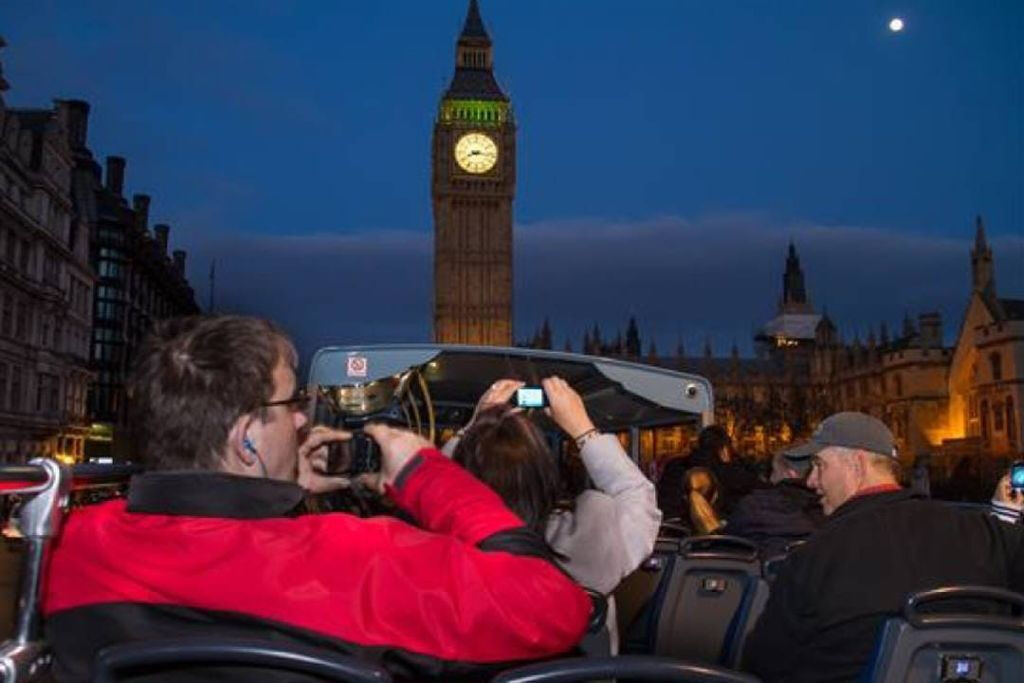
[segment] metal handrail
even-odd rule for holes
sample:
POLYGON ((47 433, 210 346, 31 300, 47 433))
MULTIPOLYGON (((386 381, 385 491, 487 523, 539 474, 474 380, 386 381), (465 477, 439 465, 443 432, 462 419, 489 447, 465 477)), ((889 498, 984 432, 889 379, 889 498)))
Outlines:
POLYGON ((0 465, 0 496, 15 494, 27 497, 19 509, 18 528, 25 542, 18 598, 17 616, 13 636, 0 646, 0 681, 19 681, 32 676, 49 662, 49 652, 41 638, 40 589, 49 547, 58 532, 68 507, 72 492, 122 485, 140 468, 128 465, 78 465, 72 468, 47 458, 37 458, 24 465, 0 465))

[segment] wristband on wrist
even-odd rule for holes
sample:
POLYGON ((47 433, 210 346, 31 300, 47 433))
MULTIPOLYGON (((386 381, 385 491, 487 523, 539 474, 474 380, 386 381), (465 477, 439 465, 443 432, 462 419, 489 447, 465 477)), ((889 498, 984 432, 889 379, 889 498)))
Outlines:
POLYGON ((590 428, 574 438, 577 448, 581 450, 586 443, 600 434, 597 428, 590 428))

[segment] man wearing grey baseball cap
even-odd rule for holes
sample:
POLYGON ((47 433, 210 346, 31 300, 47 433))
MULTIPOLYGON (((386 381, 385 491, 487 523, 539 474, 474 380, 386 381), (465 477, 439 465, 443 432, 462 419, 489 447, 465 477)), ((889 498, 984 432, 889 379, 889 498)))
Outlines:
POLYGON ((808 442, 786 452, 789 459, 805 456, 811 458, 811 471, 806 485, 818 493, 825 514, 829 515, 853 496, 873 492, 898 489, 899 460, 891 431, 878 419, 859 412, 841 412, 826 419, 816 428, 808 442))
POLYGON ((768 681, 855 681, 861 676, 885 618, 900 614, 909 593, 949 585, 986 585, 1024 592, 1024 528, 1004 523, 984 512, 958 508, 925 498, 898 485, 899 463, 891 431, 878 419, 861 413, 845 412, 830 416, 817 427, 808 442, 786 452, 789 458, 810 458, 811 470, 807 483, 818 495, 829 521, 789 556, 772 588, 770 598, 744 649, 744 667, 768 681))

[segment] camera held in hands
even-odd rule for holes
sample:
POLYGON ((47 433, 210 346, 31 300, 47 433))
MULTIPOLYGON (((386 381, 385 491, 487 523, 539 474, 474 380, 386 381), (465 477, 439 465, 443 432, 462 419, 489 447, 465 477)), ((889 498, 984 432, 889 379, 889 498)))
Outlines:
POLYGON ((360 430, 353 432, 350 440, 338 441, 328 444, 327 474, 354 476, 362 473, 379 471, 381 467, 381 454, 379 445, 369 436, 360 430))
POLYGON ((316 387, 310 409, 310 424, 318 424, 352 433, 351 439, 335 441, 328 444, 327 474, 354 477, 360 474, 379 471, 381 466, 381 452, 378 444, 363 430, 366 425, 372 423, 383 423, 398 426, 406 426, 401 408, 395 399, 395 388, 387 381, 376 381, 365 385, 336 387, 316 387))
POLYGON ((1010 469, 1010 486, 1012 490, 1024 492, 1024 459, 1013 463, 1010 469))
POLYGON ((516 390, 515 398, 516 404, 518 408, 542 408, 547 407, 548 403, 546 396, 542 387, 538 386, 525 386, 516 390))

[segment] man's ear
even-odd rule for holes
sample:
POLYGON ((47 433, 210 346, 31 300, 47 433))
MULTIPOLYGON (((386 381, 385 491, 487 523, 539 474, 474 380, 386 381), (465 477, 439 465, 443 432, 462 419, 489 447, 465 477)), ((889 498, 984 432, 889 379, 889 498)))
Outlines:
POLYGON ((853 459, 854 471, 859 482, 863 482, 867 477, 869 469, 867 459, 868 457, 866 453, 862 451, 857 451, 854 455, 853 459))
POLYGON ((256 462, 256 456, 251 449, 246 447, 245 442, 250 438, 248 434, 253 420, 252 415, 246 414, 238 418, 232 426, 229 432, 228 439, 228 457, 236 458, 247 466, 253 466, 256 462))

